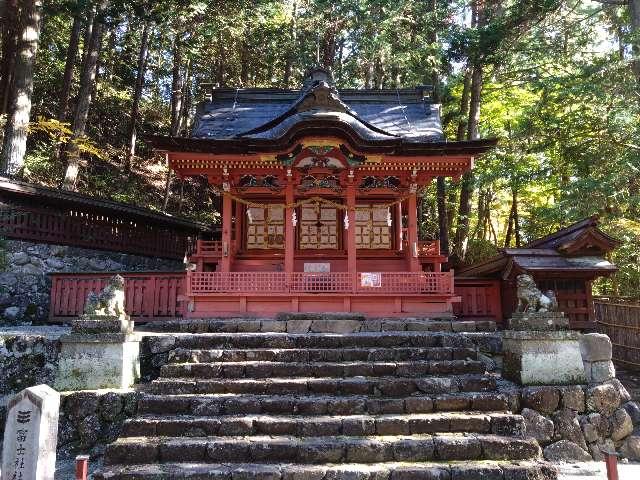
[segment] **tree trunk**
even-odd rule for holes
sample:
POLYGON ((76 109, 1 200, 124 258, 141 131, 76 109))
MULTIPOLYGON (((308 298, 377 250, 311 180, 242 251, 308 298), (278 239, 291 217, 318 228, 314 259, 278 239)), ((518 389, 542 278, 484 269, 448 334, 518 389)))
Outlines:
POLYGON ((480 113, 481 95, 483 83, 483 69, 479 60, 473 65, 473 70, 471 83, 469 109, 469 118, 467 128, 467 140, 475 140, 479 138, 479 125, 480 113))
POLYGON ((512 191, 512 200, 513 222, 513 227, 515 235, 516 244, 516 248, 521 248, 521 242, 519 222, 518 203, 518 193, 517 189, 513 188, 512 191))
POLYGON ((188 129, 189 116, 189 112, 191 108, 192 101, 191 88, 190 89, 192 72, 191 63, 191 59, 187 58, 184 77, 182 93, 182 104, 179 127, 177 133, 179 135, 188 129))
POLYGON ((128 134, 129 142, 129 147, 126 154, 124 166, 125 172, 130 172, 132 159, 135 155, 136 150, 137 130, 136 125, 138 117, 140 101, 144 85, 144 79, 146 68, 148 54, 149 36, 149 22, 145 20, 143 27, 137 69, 137 74, 132 103, 130 125, 128 134))
POLYGON ((12 95, 13 78, 16 60, 17 56, 16 53, 18 46, 18 10, 19 12, 18 0, 5 0, 2 15, 2 59, 0 67, 0 114, 7 113, 12 95))
POLYGON ((177 136, 179 132, 181 117, 183 98, 183 79, 181 71, 182 65, 182 47, 180 38, 180 34, 177 33, 174 43, 173 52, 172 83, 171 108, 171 117, 170 136, 177 136))
POLYGON ((449 251, 449 228, 448 215, 446 201, 446 185, 444 177, 437 177, 437 200, 438 222, 439 230, 440 250, 444 255, 448 255, 449 251))
POLYGON ((73 120, 71 141, 67 145, 66 152, 67 166, 61 187, 67 190, 75 190, 78 175, 81 164, 80 153, 75 141, 85 135, 88 115, 92 99, 92 95, 103 30, 102 13, 108 4, 108 0, 100 0, 92 27, 92 33, 86 50, 86 55, 80 78, 80 87, 73 120))
POLYGON ((631 67, 634 74, 635 74, 637 82, 640 86, 640 7, 640 0, 629 0, 628 8, 630 19, 630 31, 632 39, 632 49, 633 59, 631 67))
POLYGON ((62 86, 60 92, 58 108, 58 120, 63 122, 66 118, 73 77, 74 69, 78 52, 82 26, 82 17, 83 12, 78 6, 78 10, 75 15, 69 38, 69 44, 67 50, 62 86))
POLYGON ((96 11, 96 6, 91 6, 88 10, 88 12, 85 23, 85 27, 83 37, 83 47, 82 56, 81 69, 84 70, 84 66, 87 60, 91 38, 93 33, 93 29, 95 21, 96 11))
POLYGON ((292 6, 292 18, 289 26, 290 42, 289 49, 288 49, 284 68, 283 83, 285 88, 290 88, 291 84, 292 71, 297 44, 297 1, 294 0, 292 6))
POLYGON ((27 135, 32 103, 31 99, 33 91, 33 74, 40 35, 43 0, 25 0, 23 5, 20 37, 15 64, 13 95, 9 109, 9 114, 5 128, 2 155, 2 172, 6 175, 11 177, 20 175, 24 165, 24 158, 26 150, 27 135))
POLYGON ((459 112, 459 120, 457 130, 456 141, 462 141, 465 139, 465 133, 467 129, 469 105, 469 98, 471 86, 472 70, 469 66, 465 70, 463 85, 463 89, 461 97, 459 112))
MULTIPOLYGON (((174 41, 173 50, 172 85, 171 108, 171 117, 170 136, 179 136, 183 116, 186 114, 184 107, 184 102, 186 82, 184 80, 181 71, 183 61, 182 52, 182 47, 180 39, 180 34, 177 33, 174 41)), ((170 196, 173 177, 173 173, 171 170, 167 159, 166 165, 167 169, 163 205, 163 212, 167 209, 170 196)))

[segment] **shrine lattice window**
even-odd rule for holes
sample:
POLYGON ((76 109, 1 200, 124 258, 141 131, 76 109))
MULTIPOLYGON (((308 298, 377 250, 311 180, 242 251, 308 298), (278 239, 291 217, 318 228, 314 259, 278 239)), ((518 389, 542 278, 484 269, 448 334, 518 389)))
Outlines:
POLYGON ((374 205, 358 205, 356 212, 356 223, 355 228, 356 248, 361 249, 391 249, 392 235, 391 228, 388 224, 389 208, 378 208, 374 205))
POLYGON ((248 209, 247 239, 246 243, 247 249, 283 249, 285 241, 284 238, 284 209, 275 205, 274 207, 260 208, 252 207, 248 209))
POLYGON ((315 206, 309 207, 302 206, 301 211, 299 249, 338 249, 338 212, 335 208, 315 206))

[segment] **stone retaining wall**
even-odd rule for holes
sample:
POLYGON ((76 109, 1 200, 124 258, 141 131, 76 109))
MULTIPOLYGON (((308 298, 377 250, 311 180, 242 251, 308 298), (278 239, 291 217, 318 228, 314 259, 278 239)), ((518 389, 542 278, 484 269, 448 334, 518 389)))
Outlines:
POLYGON ((637 435, 633 435, 634 427, 640 425, 640 409, 620 382, 616 378, 600 384, 581 385, 561 387, 553 386, 527 387, 520 391, 517 413, 521 413, 525 420, 527 434, 535 438, 543 449, 544 457, 551 462, 603 460, 602 450, 617 451, 632 460, 640 460, 637 435))
POLYGON ((104 272, 139 271, 172 271, 181 270, 185 267, 180 261, 82 248, 29 242, 16 240, 6 240, 4 244, 5 254, 5 270, 0 272, 0 325, 13 325, 25 322, 44 322, 48 319, 51 283, 48 273, 65 272, 104 272))

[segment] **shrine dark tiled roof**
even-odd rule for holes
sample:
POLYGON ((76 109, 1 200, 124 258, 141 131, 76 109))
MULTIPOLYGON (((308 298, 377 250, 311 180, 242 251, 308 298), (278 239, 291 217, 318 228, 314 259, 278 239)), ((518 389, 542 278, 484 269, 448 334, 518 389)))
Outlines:
POLYGON ((336 97, 333 105, 311 105, 302 111, 298 110, 306 96, 313 92, 316 87, 322 87, 323 81, 301 90, 249 89, 214 89, 210 100, 200 104, 191 138, 208 139, 258 138, 278 138, 296 123, 306 120, 329 120, 350 125, 362 138, 373 140, 396 139, 412 142, 440 142, 444 141, 438 106, 423 98, 421 89, 383 90, 336 90, 324 84, 336 97))

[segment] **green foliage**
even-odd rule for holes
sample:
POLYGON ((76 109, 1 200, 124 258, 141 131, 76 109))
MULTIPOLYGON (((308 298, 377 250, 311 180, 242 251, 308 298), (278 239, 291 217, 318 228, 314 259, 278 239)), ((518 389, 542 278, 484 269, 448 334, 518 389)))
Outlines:
MULTIPOLYGON (((183 59, 178 69, 185 85, 186 130, 193 119, 197 101, 203 99, 213 85, 234 88, 266 87, 299 88, 306 69, 318 62, 331 66, 339 88, 408 88, 436 82, 446 135, 452 141, 464 116, 459 113, 465 64, 476 63, 483 67, 480 125, 481 136, 498 138, 498 148, 476 160, 468 262, 478 261, 516 243, 516 229, 521 245, 589 215, 599 214, 604 228, 624 242, 611 259, 621 268, 618 274, 597 284, 598 292, 640 296, 640 230, 637 223, 640 212, 640 85, 632 70, 631 45, 638 38, 625 7, 578 0, 504 0, 488 2, 429 0, 231 0, 226 2, 113 0, 105 16, 106 25, 95 92, 86 136, 76 142, 88 163, 79 180, 80 191, 161 210, 167 171, 162 159, 153 157, 141 138, 143 133, 169 133, 174 52, 180 47, 183 59), (151 25, 150 50, 138 123, 138 154, 130 173, 122 171, 142 30, 146 21, 151 25), (476 25, 470 22, 472 2, 483 7, 476 25)), ((54 186, 64 173, 59 148, 70 139, 70 117, 59 122, 57 100, 60 91, 73 15, 87 7, 87 1, 47 1, 36 70, 31 132, 26 167, 27 179, 54 186)), ((219 201, 200 178, 172 182, 168 211, 209 222, 218 221, 219 201)), ((427 239, 439 235, 434 187, 425 192, 421 218, 421 235, 427 239)), ((450 214, 451 231, 455 231, 458 183, 448 180, 447 206, 450 214)), ((81 58, 78 54, 71 97, 77 93, 81 58)))

